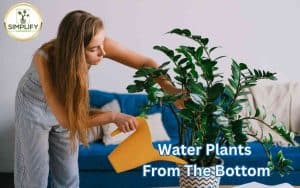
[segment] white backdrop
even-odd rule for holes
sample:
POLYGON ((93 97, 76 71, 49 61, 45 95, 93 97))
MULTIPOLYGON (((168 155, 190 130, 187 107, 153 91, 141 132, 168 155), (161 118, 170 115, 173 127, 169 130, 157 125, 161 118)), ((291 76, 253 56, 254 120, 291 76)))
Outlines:
MULTIPOLYGON (((228 0, 224 1, 212 0, 188 0, 184 1, 176 0, 128 0, 124 1, 112 0, 67 1, 54 0, 48 1, 28 0, 40 9, 44 22, 42 30, 37 38, 31 41, 24 42, 16 41, 8 37, 3 26, 0 27, 0 82, 1 86, 0 99, 0 172, 13 172, 13 160, 14 138, 13 129, 14 107, 14 97, 18 81, 29 66, 34 50, 42 44, 55 36, 59 22, 65 14, 74 9, 82 9, 90 12, 100 17, 104 20, 106 31, 109 36, 131 49, 151 57, 161 63, 165 60, 164 56, 152 49, 153 45, 160 44, 174 46, 180 40, 174 36, 168 36, 163 34, 175 27, 189 27, 193 32, 210 38, 212 45, 220 45, 224 47, 216 54, 229 56, 228 61, 221 64, 222 69, 228 73, 229 69, 229 57, 247 63, 253 67, 262 68, 273 71, 278 73, 279 81, 299 80, 300 76, 298 72, 299 60, 300 26, 299 22, 300 14, 300 0, 258 0, 244 1, 228 0)), ((90 73, 90 79, 91 87, 108 91, 121 92, 126 92, 126 86, 131 83, 134 70, 114 63, 109 60, 104 60, 102 64, 92 69, 90 73)), ((1 0, 0 5, 0 13, 2 19, 10 6, 20 1, 10 0, 1 0)))

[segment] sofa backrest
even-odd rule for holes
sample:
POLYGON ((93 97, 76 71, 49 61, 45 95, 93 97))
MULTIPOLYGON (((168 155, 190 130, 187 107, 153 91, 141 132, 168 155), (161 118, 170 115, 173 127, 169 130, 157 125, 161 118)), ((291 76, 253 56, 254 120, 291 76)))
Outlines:
MULTIPOLYGON (((138 94, 118 93, 106 92, 98 90, 89 90, 90 102, 90 106, 94 108, 101 108, 101 107, 115 99, 118 101, 121 109, 121 112, 124 113, 135 116, 139 116, 141 108, 146 104, 148 100, 146 95, 144 94, 138 94)), ((178 139, 178 125, 175 117, 171 109, 168 104, 164 104, 162 105, 156 105, 149 110, 148 113, 149 114, 157 113, 158 112, 162 113, 162 121, 166 130, 168 134, 171 139, 178 139)))

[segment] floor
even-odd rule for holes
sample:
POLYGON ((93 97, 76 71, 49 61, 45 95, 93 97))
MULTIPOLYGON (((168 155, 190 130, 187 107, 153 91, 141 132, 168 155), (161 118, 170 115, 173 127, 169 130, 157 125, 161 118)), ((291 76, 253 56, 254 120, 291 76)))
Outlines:
POLYGON ((4 173, 0 172, 0 187, 3 188, 14 188, 13 177, 13 173, 4 173))

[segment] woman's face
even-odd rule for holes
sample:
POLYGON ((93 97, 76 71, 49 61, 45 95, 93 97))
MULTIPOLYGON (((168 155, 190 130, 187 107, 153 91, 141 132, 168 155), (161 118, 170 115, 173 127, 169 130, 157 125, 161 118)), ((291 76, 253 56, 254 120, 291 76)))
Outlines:
POLYGON ((85 49, 85 53, 86 61, 88 65, 96 65, 100 63, 105 54, 104 45, 105 34, 104 29, 101 29, 91 40, 87 47, 85 49))

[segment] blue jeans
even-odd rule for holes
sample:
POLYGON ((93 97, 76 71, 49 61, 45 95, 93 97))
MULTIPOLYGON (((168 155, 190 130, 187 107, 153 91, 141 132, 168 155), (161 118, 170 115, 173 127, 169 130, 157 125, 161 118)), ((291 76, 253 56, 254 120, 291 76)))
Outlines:
POLYGON ((48 183, 48 175, 50 170, 51 178, 51 188, 79 188, 78 147, 72 155, 69 138, 69 131, 60 126, 51 112, 43 96, 42 90, 34 71, 34 67, 30 66, 30 71, 24 75, 19 84, 16 95, 15 106, 15 147, 14 170, 14 183, 16 188, 46 188, 48 183))

